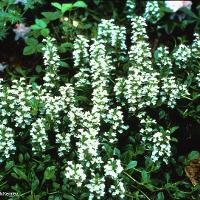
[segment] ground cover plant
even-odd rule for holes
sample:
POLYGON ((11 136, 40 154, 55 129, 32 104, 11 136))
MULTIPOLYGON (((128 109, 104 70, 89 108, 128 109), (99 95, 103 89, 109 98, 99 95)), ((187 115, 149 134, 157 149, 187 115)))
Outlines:
POLYGON ((45 2, 41 2, 47 6, 33 19, 33 23, 27 32, 23 27, 20 40, 26 39, 23 51, 24 56, 36 58, 38 62, 32 71, 22 66, 16 70, 2 65, 4 76, 0 81, 0 114, 1 118, 0 133, 0 195, 2 199, 51 200, 101 199, 105 200, 124 199, 152 200, 177 199, 200 199, 200 190, 199 137, 200 120, 199 116, 200 56, 199 8, 191 2, 183 2, 176 7, 161 1, 151 1, 143 2, 128 0, 122 3, 124 10, 122 15, 115 1, 108 3, 108 8, 105 7, 106 1, 97 1, 45 2), (192 34, 185 35, 179 30, 187 30, 188 26, 192 29, 192 34), (164 42, 162 34, 170 40, 164 42), (176 20, 181 21, 179 26, 176 20), (40 58, 42 53, 43 64, 40 58), (94 5, 98 7, 91 10, 94 5))

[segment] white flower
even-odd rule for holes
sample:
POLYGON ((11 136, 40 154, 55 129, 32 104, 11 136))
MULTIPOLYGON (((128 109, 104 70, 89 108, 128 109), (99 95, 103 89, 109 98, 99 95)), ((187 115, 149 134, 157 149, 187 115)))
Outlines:
POLYGON ((73 164, 72 161, 68 161, 68 165, 65 170, 65 175, 67 179, 71 179, 72 180, 76 183, 78 187, 81 187, 83 183, 86 179, 86 177, 85 173, 83 169, 83 166, 80 164, 73 164))
POLYGON ((185 7, 189 9, 191 9, 192 3, 191 1, 184 0, 182 1, 165 1, 165 3, 166 7, 170 8, 170 9, 174 11, 172 12, 175 12, 180 9, 180 8, 185 7))
POLYGON ((125 7, 126 9, 126 14, 127 12, 126 16, 128 20, 129 18, 129 20, 133 17, 135 12, 134 12, 136 5, 136 4, 135 0, 127 0, 126 3, 125 7))
POLYGON ((151 23, 155 23, 160 19, 161 15, 160 12, 159 3, 156 1, 147 1, 146 7, 145 9, 144 18, 148 21, 153 22, 151 23))
POLYGON ((4 63, 0 63, 0 72, 1 72, 5 71, 3 70, 8 67, 8 65, 4 63))
POLYGON ((32 138, 32 149, 34 153, 34 154, 38 154, 44 152, 46 149, 48 142, 48 138, 45 127, 45 119, 39 118, 33 123, 32 122, 32 127, 30 131, 30 134, 32 138))
POLYGON ((8 127, 8 125, 6 121, 7 120, 3 120, 1 123, 0 128, 0 164, 4 159, 8 159, 15 151, 16 150, 14 138, 14 130, 8 127))
POLYGON ((24 39, 26 34, 30 31, 30 27, 26 27, 25 24, 22 23, 16 24, 16 28, 12 30, 15 32, 15 40, 19 40, 20 38, 24 39))
POLYGON ((113 179, 117 179, 119 175, 120 175, 123 170, 123 167, 121 165, 121 161, 119 160, 115 160, 114 158, 110 158, 107 163, 108 164, 104 165, 105 176, 109 176, 113 179))
POLYGON ((97 199, 102 199, 100 198, 104 197, 105 193, 105 178, 103 177, 101 178, 96 175, 93 174, 93 176, 91 180, 90 178, 89 184, 86 185, 86 186, 90 192, 90 194, 89 199, 93 199, 94 198, 94 194, 97 199))
POLYGON ((27 2, 27 0, 15 0, 15 4, 21 3, 22 4, 26 4, 27 2))
POLYGON ((175 63, 178 67, 179 68, 187 68, 187 66, 188 62, 192 55, 192 53, 190 47, 187 46, 183 44, 180 44, 176 50, 175 52, 174 50, 173 57, 175 61, 175 63))
POLYGON ((125 192, 124 182, 123 184, 122 180, 118 179, 120 180, 114 181, 114 184, 110 186, 109 191, 109 193, 113 194, 111 195, 115 197, 118 196, 118 199, 120 196, 120 199, 124 199, 125 195, 126 190, 125 192))

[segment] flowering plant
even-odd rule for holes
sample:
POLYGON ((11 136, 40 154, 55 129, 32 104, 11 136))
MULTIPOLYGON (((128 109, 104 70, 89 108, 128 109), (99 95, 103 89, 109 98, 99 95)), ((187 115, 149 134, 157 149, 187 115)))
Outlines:
MULTIPOLYGON (((97 30, 97 36, 91 40, 85 36, 79 34, 74 42, 73 58, 75 74, 71 82, 63 82, 59 73, 61 60, 54 39, 50 37, 44 38, 43 56, 45 68, 45 73, 41 84, 36 82, 28 83, 27 78, 13 79, 10 84, 1 79, 0 90, 0 114, 2 121, 0 129, 0 160, 4 170, 10 172, 12 177, 23 180, 21 186, 12 184, 12 189, 19 193, 20 197, 29 199, 33 198, 70 199, 148 199, 181 198, 177 192, 188 198, 193 192, 195 196, 196 189, 187 192, 183 191, 188 186, 177 182, 173 184, 175 180, 165 171, 163 180, 158 180, 161 170, 171 166, 173 175, 177 172, 172 168, 176 165, 174 145, 176 139, 174 134, 177 129, 176 124, 171 124, 167 115, 162 115, 170 109, 174 110, 180 101, 186 98, 190 98, 190 84, 185 80, 185 76, 179 76, 176 71, 188 68, 192 62, 195 66, 200 58, 199 54, 200 44, 199 35, 195 33, 195 39, 192 45, 188 46, 181 44, 170 53, 167 47, 160 46, 156 49, 153 56, 148 42, 147 25, 144 18, 136 16, 132 19, 131 48, 126 45, 126 28, 116 25, 114 20, 101 20, 97 30), (21 166, 16 167, 12 161, 5 162, 18 152, 20 152, 19 161, 21 166), (90 97, 83 105, 79 98, 82 91, 87 91, 90 97), (28 165, 36 161, 29 171, 24 169, 24 160, 31 160, 28 165), (37 195, 40 188, 46 188, 44 193, 37 195), (27 191, 23 193, 23 187, 28 190, 31 186, 31 194, 27 191), (18 145, 23 139, 27 142, 23 145, 18 145), (124 65, 129 65, 128 69, 123 69, 124 65), (176 184, 184 188, 180 190, 176 184), (155 113, 159 109, 159 116, 155 113), (166 120, 162 121, 165 116, 166 120)), ((192 84, 199 88, 199 69, 192 68, 195 78, 192 84)))
MULTIPOLYGON (((198 32, 193 34, 191 41, 183 38, 175 39, 175 46, 170 43, 166 45, 160 40, 156 43, 151 34, 153 30, 159 33, 159 25, 164 23, 162 7, 164 2, 150 1, 142 3, 142 16, 137 16, 138 2, 133 0, 128 0, 126 7, 127 21, 124 27, 123 19, 98 19, 98 9, 102 11, 100 1, 91 1, 99 6, 95 14, 90 8, 89 1, 76 1, 72 3, 51 3, 55 10, 51 12, 42 12, 43 18, 36 18, 25 40, 28 45, 23 53, 28 54, 41 51, 43 56, 43 63, 36 67, 38 72, 37 77, 24 72, 24 77, 19 76, 6 77, 0 81, 0 114, 2 122, 0 126, 0 191, 5 191, 9 199, 48 200, 124 199, 150 199, 154 200, 173 199, 199 199, 198 170, 191 173, 188 169, 194 164, 198 166, 199 152, 199 143, 191 144, 191 138, 198 134, 200 121, 199 117, 200 57, 200 37, 198 32), (83 27, 87 24, 93 24, 90 34, 83 27), (92 21, 88 13, 92 14, 97 21, 92 21), (186 176, 185 172, 192 175, 189 180, 186 176), (79 12, 76 8, 85 8, 79 12), (64 70, 63 63, 67 66, 64 70), (195 183, 193 187, 190 182, 195 183)), ((27 1, 17 1, 18 6, 25 6, 27 1)), ((107 1, 108 11, 113 2, 107 1)), ((7 65, 2 62, 2 71, 7 65)), ((116 7, 111 16, 115 17, 116 7)))

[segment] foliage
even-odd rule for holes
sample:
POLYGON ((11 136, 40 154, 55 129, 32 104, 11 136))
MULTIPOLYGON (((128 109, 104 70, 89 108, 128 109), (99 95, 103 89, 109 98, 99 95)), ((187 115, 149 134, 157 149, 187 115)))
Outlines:
MULTIPOLYGON (((33 9, 35 5, 35 4, 42 3, 42 1, 40 0, 27 0, 25 4, 21 6, 19 5, 18 1, 14 0, 2 0, 0 3, 0 29, 1 27, 0 36, 0 40, 3 40, 7 35, 7 33, 11 26, 12 25, 23 22, 23 15, 31 9, 33 9)), ((21 2, 23 2, 22 0, 21 2)))
MULTIPOLYGON (((42 48, 42 44, 39 42, 40 36, 45 37, 49 36, 50 32, 52 33, 53 32, 57 37, 61 35, 67 35, 68 39, 67 41, 65 36, 63 43, 62 41, 59 48, 62 53, 64 53, 72 46, 72 42, 74 39, 76 29, 79 24, 79 21, 77 21, 71 17, 73 12, 80 8, 84 9, 87 8, 87 4, 83 1, 77 1, 74 3, 65 3, 61 4, 56 2, 51 3, 51 5, 57 9, 53 12, 43 12, 41 13, 44 18, 39 18, 41 19, 36 18, 35 21, 35 25, 34 23, 31 27, 32 31, 26 41, 27 46, 24 49, 24 55, 30 55, 39 52, 41 52, 42 48), (53 23, 58 21, 59 19, 62 23, 60 25, 56 27, 53 23), (66 12, 67 12, 70 17, 66 17, 66 12), (53 26, 53 29, 49 28, 53 26)), ((61 36, 58 40, 62 40, 61 36)))

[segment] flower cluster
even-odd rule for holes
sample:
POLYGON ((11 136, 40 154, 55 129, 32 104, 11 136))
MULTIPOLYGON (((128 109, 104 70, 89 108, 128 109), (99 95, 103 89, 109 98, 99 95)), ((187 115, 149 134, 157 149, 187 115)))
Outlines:
POLYGON ((99 40, 103 39, 101 40, 106 44, 110 44, 111 46, 116 48, 117 47, 122 50, 126 50, 126 48, 127 48, 125 43, 126 39, 126 31, 125 27, 121 27, 116 25, 115 24, 113 19, 109 20, 106 20, 104 18, 98 26, 98 35, 97 39, 99 40))
POLYGON ((144 18, 148 21, 149 21, 153 23, 157 23, 157 22, 161 17, 159 5, 158 1, 147 1, 147 2, 144 14, 144 18))
MULTIPOLYGON (((196 33, 194 35, 195 38, 193 42, 191 47, 191 51, 192 53, 191 52, 192 60, 193 62, 198 65, 200 60, 200 35, 196 33)), ((196 78, 197 84, 200 88, 200 69, 196 69, 196 78)))
POLYGON ((24 78, 20 78, 20 80, 14 80, 12 81, 12 85, 9 89, 9 87, 2 87, 1 100, 2 100, 1 105, 1 116, 4 118, 10 118, 11 122, 14 122, 16 127, 24 128, 28 125, 30 125, 32 121, 31 112, 31 101, 33 97, 33 93, 30 85, 27 85, 24 78))
POLYGON ((110 186, 109 191, 110 194, 111 192, 112 196, 117 197, 121 197, 119 198, 123 199, 125 198, 125 194, 126 190, 125 189, 124 184, 120 179, 119 181, 115 181, 115 184, 110 186))
POLYGON ((129 111, 134 113, 136 110, 140 110, 143 109, 148 106, 152 106, 156 105, 158 98, 157 94, 159 93, 158 78, 157 79, 158 73, 148 73, 135 69, 133 69, 133 74, 129 75, 127 80, 125 80, 125 93, 124 95, 129 105, 129 111))
POLYGON ((16 149, 15 145, 14 136, 14 130, 11 128, 7 126, 7 122, 8 121, 4 120, 1 122, 0 129, 0 163, 4 160, 2 159, 7 159, 11 156, 10 155, 14 153, 16 149))
POLYGON ((194 35, 195 38, 192 44, 192 51, 191 49, 192 53, 191 55, 194 59, 195 60, 199 60, 200 58, 200 35, 196 33, 194 35))
MULTIPOLYGON (((88 189, 90 193, 89 199, 102 198, 105 194, 105 182, 108 177, 112 180, 113 185, 111 191, 111 195, 117 196, 122 195, 119 191, 123 191, 121 177, 122 168, 118 160, 113 159, 106 165, 106 169, 104 168, 105 164, 101 153, 107 151, 102 144, 107 143, 114 144, 117 140, 117 135, 122 133, 128 128, 124 124, 122 111, 120 106, 116 107, 112 103, 109 90, 111 74, 115 69, 112 62, 112 55, 106 49, 106 40, 111 41, 110 45, 113 46, 116 38, 112 38, 111 30, 118 29, 118 27, 114 25, 112 21, 110 22, 105 21, 100 24, 97 38, 99 40, 94 39, 93 43, 90 47, 90 55, 89 65, 91 69, 90 77, 92 81, 91 84, 93 90, 92 95, 92 107, 91 111, 80 111, 75 114, 79 119, 76 127, 80 127, 72 134, 75 140, 75 145, 77 149, 77 164, 83 167, 84 173, 87 176, 85 185, 88 189), (102 123, 107 127, 108 131, 102 133, 101 129, 102 123), (104 176, 98 176, 103 170, 104 172, 104 176), (105 25, 105 29, 101 28, 105 25), (109 167, 109 171, 105 170, 109 167), (116 176, 109 176, 113 174, 116 176), (113 168, 110 166, 113 165, 113 168)), ((77 184, 79 183, 72 177, 66 176, 67 178, 72 180, 77 184)), ((67 168, 66 174, 69 174, 69 168, 67 168)), ((77 52, 81 52, 81 50, 77 50, 77 52)))
POLYGON ((166 76, 170 74, 172 74, 172 60, 169 55, 169 51, 168 47, 158 47, 155 53, 156 57, 155 62, 156 66, 158 66, 160 73, 161 76, 166 76))
POLYGON ((32 150, 34 154, 36 154, 40 153, 45 152, 48 142, 48 137, 45 126, 46 120, 42 118, 38 118, 34 123, 32 123, 30 131, 30 134, 32 138, 32 150))
POLYGON ((161 79, 162 86, 161 87, 160 98, 161 102, 167 104, 170 108, 174 108, 176 104, 177 100, 181 98, 181 96, 184 96, 189 94, 187 88, 188 87, 184 84, 178 84, 174 76, 168 76, 170 77, 165 77, 161 79))
POLYGON ((89 130, 80 129, 78 130, 79 132, 76 137, 80 140, 76 143, 78 149, 77 149, 79 161, 84 162, 87 167, 90 167, 90 165, 95 165, 93 164, 99 165, 103 162, 102 161, 101 157, 99 157, 99 149, 100 143, 98 137, 98 131, 94 129, 90 128, 89 129, 89 130))
POLYGON ((191 56, 191 51, 190 47, 185 46, 187 45, 182 44, 181 43, 173 54, 173 57, 175 61, 175 63, 177 66, 177 67, 182 69, 187 68, 188 62, 190 60, 191 56))
POLYGON ((119 160, 115 160, 114 158, 110 158, 110 160, 108 160, 107 164, 104 165, 105 176, 109 176, 113 179, 116 179, 123 170, 123 167, 121 165, 121 161, 119 160))
POLYGON ((119 160, 115 160, 114 158, 110 158, 107 163, 107 164, 104 165, 105 176, 107 176, 113 179, 113 183, 110 187, 109 189, 109 193, 111 193, 113 197, 117 196, 123 199, 125 196, 125 191, 124 184, 120 178, 120 174, 122 173, 123 169, 123 167, 121 165, 121 161, 119 160))
POLYGON ((58 69, 60 65, 59 62, 60 62, 60 58, 58 55, 57 51, 58 51, 56 46, 54 44, 55 39, 49 37, 45 39, 42 41, 46 44, 45 45, 42 50, 43 50, 44 54, 43 56, 44 62, 45 67, 46 65, 46 72, 44 78, 43 77, 44 82, 44 86, 46 87, 53 88, 55 85, 55 83, 59 78, 57 74, 58 69))
POLYGON ((133 17, 135 12, 134 12, 136 5, 136 4, 135 0, 127 0, 126 3, 125 7, 126 13, 127 20, 128 18, 129 20, 133 18, 131 17, 133 17))
POLYGON ((73 54, 74 62, 74 66, 77 67, 85 66, 89 61, 89 55, 88 51, 89 45, 89 40, 88 40, 84 37, 82 35, 78 35, 75 41, 74 42, 74 49, 73 54))
POLYGON ((155 162, 159 160, 161 157, 166 164, 168 163, 168 159, 171 155, 171 151, 170 138, 170 131, 168 130, 167 129, 164 133, 160 131, 155 133, 152 138, 153 145, 153 149, 151 157, 153 162, 155 162))
POLYGON ((135 17, 132 21, 132 45, 129 54, 131 66, 130 65, 129 70, 128 79, 118 79, 114 89, 118 100, 123 92, 124 97, 128 103, 129 107, 129 111, 134 113, 137 109, 144 109, 146 106, 155 105, 157 101, 158 96, 157 95, 159 91, 158 80, 158 73, 153 70, 151 59, 151 54, 149 46, 146 40, 147 40, 146 29, 145 30, 146 24, 144 18, 140 17, 135 17))
POLYGON ((89 182, 86 186, 88 189, 90 193, 90 195, 88 199, 89 200, 95 199, 93 198, 96 197, 98 199, 102 199, 100 198, 104 197, 105 193, 105 178, 103 177, 98 177, 100 176, 93 174, 95 173, 92 173, 92 177, 89 182))
POLYGON ((89 46, 89 40, 88 40, 84 37, 82 35, 78 35, 74 43, 74 52, 73 50, 74 65, 75 67, 79 67, 79 72, 73 77, 77 80, 75 84, 77 86, 75 87, 80 87, 87 86, 91 85, 90 76, 89 59, 89 54, 88 50, 89 46))
POLYGON ((108 86, 110 74, 115 68, 112 65, 110 56, 106 55, 105 47, 103 43, 103 40, 94 40, 94 42, 91 46, 90 50, 91 54, 91 58, 90 63, 91 67, 92 85, 93 90, 92 97, 93 106, 92 111, 94 113, 96 112, 101 114, 103 118, 103 114, 109 110, 109 106, 110 102, 108 91, 108 86))
MULTIPOLYGON (((156 62, 152 63, 151 58, 151 52, 147 40, 148 38, 145 30, 146 24, 144 18, 140 17, 135 17, 132 21, 132 28, 133 30, 131 40, 132 38, 132 45, 129 52, 130 64, 127 80, 126 78, 117 78, 114 88, 115 93, 117 101, 121 103, 124 107, 127 101, 129 110, 131 113, 135 113, 137 111, 141 111, 150 106, 150 107, 154 106, 159 102, 166 104, 173 109, 176 104, 177 100, 181 98, 181 96, 188 95, 187 85, 177 82, 176 77, 173 76, 172 61, 170 57, 168 48, 164 47, 160 47, 156 50, 155 55, 155 61, 156 62), (157 71, 153 68, 155 64, 157 71)), ((189 56, 186 58, 189 59, 189 56)))
POLYGON ((129 52, 129 56, 131 64, 131 66, 129 70, 130 72, 135 68, 140 69, 146 71, 151 71, 153 70, 152 66, 151 57, 151 51, 148 42, 147 43, 148 38, 146 30, 146 26, 147 26, 145 19, 142 17, 138 17, 138 16, 133 18, 131 23, 132 27, 132 33, 131 40, 132 44, 129 52))
POLYGON ((199 72, 196 77, 196 79, 198 87, 200 87, 200 72, 199 72))
POLYGON ((109 143, 113 143, 117 142, 117 135, 122 133, 129 128, 128 127, 127 125, 124 125, 123 114, 120 106, 115 107, 117 108, 111 108, 106 116, 105 120, 105 123, 110 124, 110 130, 104 134, 104 139, 107 138, 107 140, 109 143))
POLYGON ((140 121, 142 128, 141 127, 140 133, 142 137, 142 144, 146 145, 148 150, 149 149, 152 153, 151 154, 151 158, 153 162, 157 162, 159 160, 164 162, 167 164, 169 159, 171 155, 170 135, 170 131, 168 130, 165 131, 162 127, 159 127, 156 121, 149 116, 144 116, 147 114, 143 113, 140 113, 140 121))
POLYGON ((81 187, 83 183, 86 179, 86 177, 85 173, 83 169, 83 166, 80 164, 75 164, 71 161, 68 161, 67 165, 68 165, 65 170, 65 175, 67 179, 71 179, 75 181, 78 187, 81 187))

